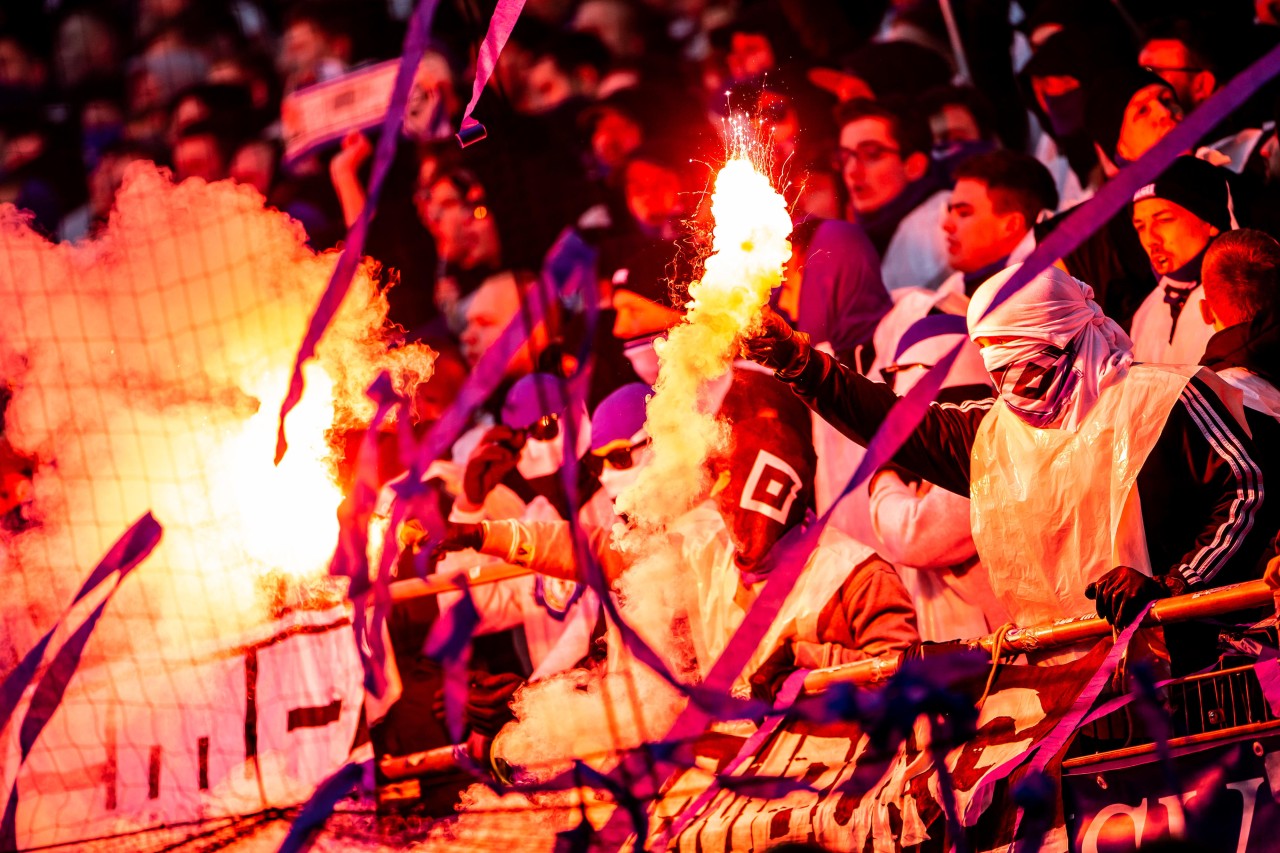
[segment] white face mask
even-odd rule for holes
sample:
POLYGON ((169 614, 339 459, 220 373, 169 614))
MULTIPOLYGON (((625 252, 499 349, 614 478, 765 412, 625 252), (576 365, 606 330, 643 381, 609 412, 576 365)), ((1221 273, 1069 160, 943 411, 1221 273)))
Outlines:
POLYGON ((633 369, 640 380, 652 386, 656 383, 659 370, 658 358, 651 342, 631 344, 624 348, 624 354, 631 364, 633 369))
MULTIPOLYGON (((650 461, 652 454, 652 448, 649 444, 632 452, 632 466, 625 469, 618 469, 608 464, 604 465, 599 478, 602 490, 611 501, 616 503, 619 496, 634 484, 641 469, 650 461)), ((636 444, 645 439, 646 434, 641 431, 631 437, 631 444, 636 444)))
POLYGON ((517 467, 518 472, 527 480, 548 476, 558 471, 563 461, 563 433, 550 441, 527 440, 521 452, 517 467))

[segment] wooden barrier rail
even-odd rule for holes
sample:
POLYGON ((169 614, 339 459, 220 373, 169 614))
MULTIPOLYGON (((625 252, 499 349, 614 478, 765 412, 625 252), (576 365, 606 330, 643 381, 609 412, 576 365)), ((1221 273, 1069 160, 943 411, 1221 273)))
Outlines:
MULTIPOLYGON (((1143 623, 1148 627, 1200 618, 1216 617, 1235 611, 1274 606, 1273 590, 1259 580, 1157 601, 1143 623)), ((1011 655, 1066 646, 1111 635, 1113 630, 1109 623, 1095 616, 1084 616, 1045 625, 1008 630, 1000 646, 1011 655)), ((839 666, 814 670, 805 678, 804 691, 809 694, 820 693, 837 683, 874 684, 886 680, 899 670, 901 655, 895 653, 839 666)), ((445 746, 408 756, 386 758, 379 764, 383 775, 391 781, 418 776, 441 774, 458 768, 456 746, 445 746)), ((997 641, 997 634, 992 634, 966 641, 965 645, 991 653, 997 641)), ((499 564, 481 583, 517 576, 525 570, 503 575, 501 571, 518 568, 499 564)), ((407 597, 432 594, 457 587, 450 584, 439 589, 432 587, 407 597)))
MULTIPOLYGON (((1273 590, 1260 580, 1158 600, 1144 621, 1144 626, 1155 626, 1194 619, 1220 616, 1234 611, 1274 606, 1273 590)), ((1062 647, 1111 635, 1112 626, 1097 616, 1082 616, 1045 625, 1008 630, 1000 645, 1011 655, 1062 647)), ((887 679, 899 670, 901 655, 895 653, 839 666, 813 670, 805 677, 804 692, 810 694, 820 693, 836 683, 874 684, 887 679)), ((992 634, 966 641, 965 645, 991 653, 997 641, 997 634, 992 634)))

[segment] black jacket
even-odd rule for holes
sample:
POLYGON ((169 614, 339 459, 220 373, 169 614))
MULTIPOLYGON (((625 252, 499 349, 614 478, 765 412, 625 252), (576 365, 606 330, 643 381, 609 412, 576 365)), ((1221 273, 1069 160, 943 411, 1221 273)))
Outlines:
MULTIPOLYGON (((1268 533, 1254 526, 1263 498, 1263 475, 1254 443, 1205 382, 1193 378, 1170 414, 1163 431, 1136 479, 1153 572, 1160 577, 1176 571, 1190 588, 1223 585, 1260 577, 1257 562, 1268 546, 1268 533)), ((884 384, 871 381, 817 350, 803 349, 794 363, 779 373, 807 405, 853 441, 866 445, 899 398, 884 384)), ((925 417, 894 458, 894 463, 939 486, 966 497, 969 493, 971 451, 978 428, 994 400, 958 404, 932 403, 925 417)))

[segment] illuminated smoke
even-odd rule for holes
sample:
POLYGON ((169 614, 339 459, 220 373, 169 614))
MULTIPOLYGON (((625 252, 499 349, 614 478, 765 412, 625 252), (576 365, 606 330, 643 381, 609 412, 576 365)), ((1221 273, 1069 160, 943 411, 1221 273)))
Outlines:
MULTIPOLYGON (((79 245, 49 244, 11 207, 0 209, 0 374, 14 389, 4 426, 16 449, 37 459, 32 528, 0 534, 1 577, 7 590, 0 614, 9 649, 0 648, 2 671, 43 632, 99 558, 133 521, 150 509, 166 530, 159 548, 121 588, 95 640, 99 654, 119 655, 140 647, 171 649, 181 660, 183 644, 231 636, 263 619, 268 575, 298 582, 323 573, 337 538, 335 511, 341 500, 326 437, 334 426, 354 427, 373 410, 363 391, 391 357, 379 330, 387 305, 363 269, 307 373, 307 394, 288 422, 291 448, 280 468, 272 466, 277 413, 298 344, 338 256, 308 250, 301 225, 263 206, 263 198, 247 186, 194 180, 176 186, 151 164, 131 167, 103 237, 79 245)), ((421 380, 430 375, 432 355, 423 347, 394 353, 398 374, 421 380)))
MULTIPOLYGON (((792 227, 785 201, 745 156, 729 160, 716 178, 712 207, 715 224, 712 249, 702 280, 689 285, 690 300, 685 321, 673 329, 658 350, 660 370, 654 396, 648 404, 646 428, 653 441, 654 456, 633 487, 621 496, 617 508, 629 516, 630 526, 622 531, 619 543, 632 559, 632 566, 615 585, 622 614, 679 676, 688 676, 695 661, 686 634, 672 630, 678 615, 690 609, 687 568, 669 533, 680 528, 676 521, 706 493, 705 461, 712 451, 722 449, 728 431, 699 403, 705 384, 724 375, 735 355, 740 337, 758 323, 761 309, 781 281, 782 269, 791 254, 787 238, 792 227)), ((565 771, 576 757, 604 771, 614 766, 624 751, 663 738, 686 703, 676 690, 623 650, 620 638, 609 636, 610 659, 605 674, 572 672, 521 689, 513 705, 518 721, 502 730, 493 750, 527 778, 544 779, 565 771)), ((479 845, 494 833, 483 814, 467 814, 464 808, 450 838, 479 845)), ((526 839, 545 838, 555 822, 529 820, 526 839)))
POLYGON ((705 461, 712 452, 723 448, 727 430, 698 403, 705 384, 723 375, 736 354, 739 338, 756 324, 773 288, 778 286, 791 251, 788 239, 792 226, 785 199, 771 186, 768 178, 745 157, 730 159, 717 175, 711 209, 715 221, 712 254, 707 258, 703 278, 689 285, 689 301, 685 319, 654 345, 660 362, 654 396, 648 403, 646 428, 652 439, 653 460, 617 502, 619 510, 630 522, 619 543, 633 554, 652 554, 667 526, 707 493, 705 461))

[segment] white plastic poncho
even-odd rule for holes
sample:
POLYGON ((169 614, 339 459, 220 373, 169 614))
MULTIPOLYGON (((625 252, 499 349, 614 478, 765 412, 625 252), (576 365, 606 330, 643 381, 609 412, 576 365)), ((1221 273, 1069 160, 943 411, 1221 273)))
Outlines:
POLYGON ((1093 605, 1083 597, 1086 586, 1119 564, 1151 574, 1136 479, 1195 367, 1133 366, 1127 336, 1092 303, 1090 287, 1055 269, 1043 273, 984 319, 980 313, 1011 273, 1007 270, 983 285, 975 295, 970 312, 970 336, 1007 339, 983 350, 995 349, 994 365, 1029 344, 1075 350, 1070 369, 1077 377, 1072 392, 1063 399, 1054 425, 1035 428, 1001 396, 979 427, 971 457, 971 517, 974 539, 995 591, 1016 625, 1029 626, 1089 613, 1093 605))

